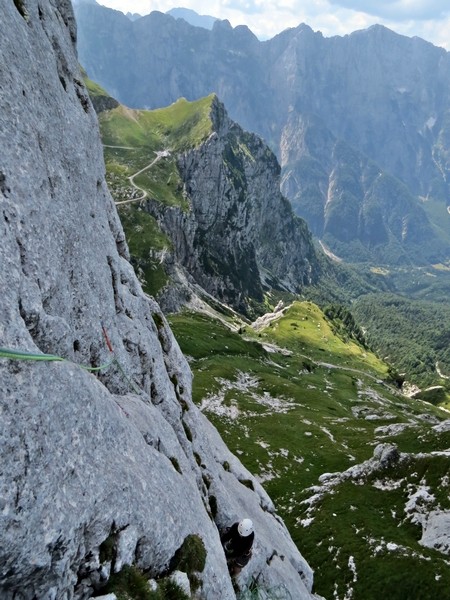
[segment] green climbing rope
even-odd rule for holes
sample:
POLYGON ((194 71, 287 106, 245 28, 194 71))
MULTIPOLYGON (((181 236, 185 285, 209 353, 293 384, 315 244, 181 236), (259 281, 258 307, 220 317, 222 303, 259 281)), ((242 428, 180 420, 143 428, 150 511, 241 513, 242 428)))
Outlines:
MULTIPOLYGON (((0 347, 0 358, 5 358, 13 360, 23 360, 56 362, 73 362, 64 358, 51 354, 37 354, 29 352, 0 347)), ((111 361, 97 367, 89 367, 85 365, 74 363, 72 363, 87 371, 92 372, 103 370, 109 368, 115 361, 115 357, 111 361)))
POLYGON ((58 356, 53 354, 48 354, 42 353, 38 354, 19 350, 2 347, 0 347, 0 358, 4 358, 12 360, 21 360, 44 361, 50 362, 54 361, 71 363, 89 372, 96 372, 107 369, 114 364, 116 365, 122 376, 135 393, 139 394, 145 394, 145 392, 136 385, 134 381, 130 378, 120 363, 114 355, 114 353, 112 345, 103 322, 101 322, 102 329, 106 344, 112 355, 112 357, 110 361, 97 367, 91 367, 80 364, 58 356))
POLYGON ((33 354, 33 353, 0 347, 0 358, 7 358, 15 360, 24 360, 47 361, 62 361, 66 360, 56 355, 48 354, 33 354))
POLYGON ((108 368, 115 362, 116 362, 114 358, 112 360, 98 367, 88 367, 84 365, 76 363, 73 363, 85 370, 90 372, 94 372, 102 370, 106 370, 108 368))
POLYGON ((139 395, 145 392, 139 388, 127 374, 118 360, 114 358, 113 361, 117 366, 121 373, 124 378, 131 387, 133 391, 139 395))

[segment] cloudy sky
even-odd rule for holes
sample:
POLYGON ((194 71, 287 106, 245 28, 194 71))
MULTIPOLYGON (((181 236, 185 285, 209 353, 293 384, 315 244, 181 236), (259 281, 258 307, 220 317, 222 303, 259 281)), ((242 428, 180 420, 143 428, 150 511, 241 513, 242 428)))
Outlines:
POLYGON ((267 39, 287 28, 303 23, 310 25, 314 30, 320 30, 325 36, 342 35, 380 23, 399 33, 409 36, 419 36, 450 51, 450 0, 275 0, 206 0, 98 0, 99 3, 124 12, 135 12, 143 15, 155 10, 164 12, 176 7, 190 8, 201 14, 229 20, 232 25, 246 24, 261 39, 267 39))

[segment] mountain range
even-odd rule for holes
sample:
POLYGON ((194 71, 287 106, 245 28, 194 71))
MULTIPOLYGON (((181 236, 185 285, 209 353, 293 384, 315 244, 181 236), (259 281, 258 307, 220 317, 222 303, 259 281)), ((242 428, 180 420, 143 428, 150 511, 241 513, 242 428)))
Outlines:
POLYGON ((448 260, 450 244, 448 204, 450 60, 447 52, 420 39, 403 37, 379 25, 344 37, 326 38, 302 24, 261 43, 245 25, 234 28, 226 21, 216 21, 210 31, 156 11, 132 22, 123 15, 95 4, 80 4, 76 8, 79 59, 90 76, 124 104, 133 108, 154 108, 166 106, 183 97, 193 101, 215 92, 235 122, 263 137, 277 156, 281 166, 281 188, 299 216, 304 216, 313 233, 337 256, 347 261, 394 265, 439 263, 448 260))

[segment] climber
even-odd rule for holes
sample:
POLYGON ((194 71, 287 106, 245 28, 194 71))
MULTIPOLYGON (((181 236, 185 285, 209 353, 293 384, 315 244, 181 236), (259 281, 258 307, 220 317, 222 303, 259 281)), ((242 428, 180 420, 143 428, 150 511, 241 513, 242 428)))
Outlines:
POLYGON ((252 520, 245 518, 240 521, 233 524, 231 527, 227 528, 221 536, 221 541, 224 548, 230 575, 233 577, 238 575, 242 569, 249 561, 252 555, 252 547, 254 539, 254 530, 252 520))

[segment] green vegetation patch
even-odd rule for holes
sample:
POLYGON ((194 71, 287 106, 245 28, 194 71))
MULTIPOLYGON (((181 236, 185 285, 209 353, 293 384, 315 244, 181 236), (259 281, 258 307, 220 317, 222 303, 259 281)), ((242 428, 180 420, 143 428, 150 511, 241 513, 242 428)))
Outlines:
POLYGON ((151 591, 148 585, 148 581, 141 571, 134 566, 125 565, 119 573, 113 573, 109 579, 107 585, 102 590, 102 594, 115 593, 119 600, 156 600, 157 596, 151 591))
POLYGON ((401 372, 405 374, 407 381, 423 386, 428 386, 439 383, 448 391, 450 387, 446 378, 450 376, 450 307, 446 303, 404 298, 393 294, 365 295, 354 303, 353 312, 357 321, 367 329, 367 338, 370 346, 383 356, 401 372))
POLYGON ((197 590, 201 586, 201 581, 198 576, 205 568, 207 553, 203 540, 199 535, 193 534, 189 534, 185 539, 173 558, 170 564, 171 570, 179 570, 187 574, 193 591, 197 590))
POLYGON ((162 257, 165 252, 171 252, 171 243, 169 239, 160 229, 154 217, 150 215, 135 204, 127 204, 119 207, 119 213, 126 234, 131 256, 131 261, 145 292, 154 296, 165 286, 168 280, 162 262, 162 257))
POLYGON ((144 573, 134 566, 125 565, 119 573, 113 573, 108 581, 107 585, 101 590, 101 594, 115 593, 119 600, 189 600, 189 596, 172 580, 165 578, 158 580, 158 586, 156 590, 152 590, 149 585, 148 580, 144 573))
POLYGON ((154 217, 135 205, 125 205, 119 208, 119 212, 122 222, 129 233, 127 239, 130 251, 134 256, 141 257, 151 250, 160 251, 167 249, 171 249, 172 244, 167 235, 161 231, 154 217))
POLYGON ((184 98, 179 99, 175 103, 168 107, 163 109, 158 109, 150 112, 151 118, 157 127, 157 130, 166 136, 168 140, 172 142, 174 150, 180 151, 184 151, 196 146, 203 142, 211 133, 212 129, 212 125, 210 117, 211 105, 215 98, 214 94, 190 103, 184 98))
POLYGON ((203 541, 199 535, 191 534, 185 538, 183 543, 177 551, 170 566, 174 569, 177 569, 190 575, 195 572, 201 573, 205 568, 207 552, 203 541))
POLYGON ((149 148, 160 150, 168 149, 174 152, 181 152, 196 146, 206 139, 211 132, 212 125, 210 118, 211 104, 215 96, 211 95, 195 102, 189 102, 183 98, 168 107, 151 111, 130 109, 122 105, 106 114, 102 115, 100 120, 102 139, 105 145, 129 146, 149 148))
POLYGON ((179 314, 169 316, 169 322, 176 330, 183 345, 182 349, 185 354, 196 359, 203 359, 212 355, 217 356, 222 354, 227 356, 234 355, 246 355, 257 358, 267 357, 267 353, 257 341, 249 342, 228 327, 215 319, 199 313, 185 311, 179 314))
POLYGON ((346 366, 370 370, 373 375, 383 376, 387 371, 387 366, 372 353, 362 346, 348 328, 343 329, 342 325, 338 328, 335 323, 331 322, 317 306, 311 302, 294 302, 281 318, 273 322, 261 332, 263 338, 293 349, 300 354, 307 349, 309 358, 326 363, 328 358, 332 358, 335 365, 346 366), (335 332, 341 334, 335 336, 335 332))
POLYGON ((83 71, 83 80, 85 84, 91 99, 95 97, 100 97, 109 96, 105 89, 103 88, 97 83, 90 79, 86 75, 83 71))

